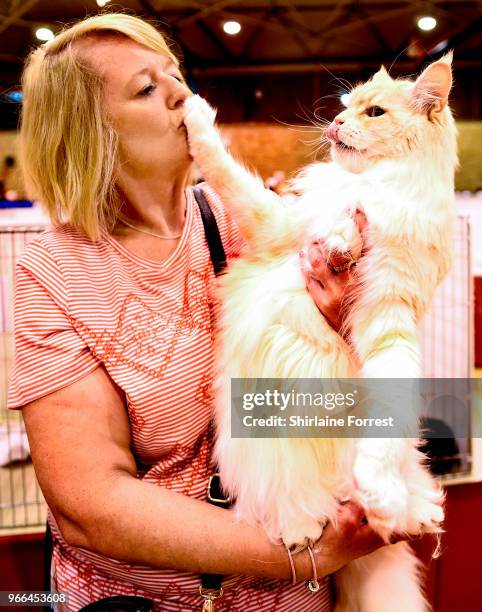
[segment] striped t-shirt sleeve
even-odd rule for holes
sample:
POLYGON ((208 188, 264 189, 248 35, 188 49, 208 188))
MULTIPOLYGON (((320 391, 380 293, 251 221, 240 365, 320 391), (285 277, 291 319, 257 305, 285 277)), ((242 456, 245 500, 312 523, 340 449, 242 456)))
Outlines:
POLYGON ((66 288, 61 271, 43 243, 37 240, 29 245, 26 252, 17 265, 16 270, 15 313, 15 361, 10 383, 7 408, 20 408, 26 404, 67 386, 80 379, 95 369, 99 363, 76 331, 68 312, 66 288))

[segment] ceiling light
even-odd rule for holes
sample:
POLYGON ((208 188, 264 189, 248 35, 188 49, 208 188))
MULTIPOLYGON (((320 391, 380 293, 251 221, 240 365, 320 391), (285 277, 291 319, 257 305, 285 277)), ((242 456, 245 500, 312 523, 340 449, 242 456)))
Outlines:
POLYGON ((103 7, 109 2, 111 1, 109 0, 96 0, 97 5, 102 8, 103 7))
POLYGON ((350 95, 349 93, 345 93, 340 96, 340 100, 342 104, 346 107, 348 106, 350 99, 350 95))
POLYGON ((52 30, 48 28, 40 28, 36 30, 35 34, 38 40, 45 42, 47 42, 54 39, 54 34, 52 30))
POLYGON ((239 33, 241 29, 241 25, 239 22, 235 21, 225 21, 223 25, 223 29, 225 33, 231 35, 235 35, 239 33))
POLYGON ((437 21, 434 17, 430 16, 423 16, 418 19, 417 24, 419 28, 420 29, 424 31, 429 31, 433 30, 436 26, 437 25, 437 21))

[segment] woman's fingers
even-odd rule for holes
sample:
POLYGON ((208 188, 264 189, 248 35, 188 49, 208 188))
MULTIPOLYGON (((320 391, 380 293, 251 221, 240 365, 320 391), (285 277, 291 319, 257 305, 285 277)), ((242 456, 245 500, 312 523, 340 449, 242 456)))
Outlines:
POLYGON ((365 511, 358 503, 350 499, 344 503, 340 504, 338 512, 338 519, 340 526, 344 526, 348 529, 353 529, 357 530, 363 524, 363 520, 365 516, 365 511))
POLYGON ((362 241, 361 258, 365 255, 369 247, 368 246, 367 234, 368 232, 368 220, 364 212, 361 208, 357 207, 352 214, 352 215, 360 233, 362 241))
POLYGON ((329 265, 327 252, 322 245, 310 245, 307 252, 300 253, 300 259, 302 271, 304 275, 306 287, 312 298, 315 304, 336 332, 340 329, 342 321, 341 312, 341 305, 346 293, 348 286, 352 280, 352 268, 338 273, 334 272, 332 267, 329 265))
POLYGON ((358 206, 354 211, 352 215, 354 220, 357 225, 359 232, 363 235, 368 226, 368 221, 365 212, 358 206))

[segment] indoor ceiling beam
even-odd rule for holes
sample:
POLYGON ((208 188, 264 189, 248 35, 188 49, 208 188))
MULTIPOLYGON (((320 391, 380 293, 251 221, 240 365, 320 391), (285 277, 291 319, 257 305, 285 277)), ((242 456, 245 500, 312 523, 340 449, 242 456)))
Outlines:
POLYGON ((296 24, 285 13, 279 6, 278 9, 274 14, 275 19, 283 26, 286 32, 298 45, 308 60, 317 58, 315 51, 311 48, 309 39, 311 38, 305 33, 301 34, 296 24))
POLYGON ((240 51, 239 56, 248 56, 254 44, 258 39, 266 28, 268 27, 271 20, 277 9, 274 1, 273 1, 268 11, 264 14, 259 22, 255 26, 251 34, 240 51))
POLYGON ((24 60, 23 58, 17 55, 4 53, 0 53, 0 63, 5 64, 12 64, 19 65, 23 64, 24 60))
POLYGON ((7 16, 0 22, 0 33, 4 32, 10 25, 14 24, 17 19, 21 17, 36 4, 37 4, 39 0, 27 0, 21 4, 23 5, 17 7, 7 16))
MULTIPOLYGON (((213 3, 208 5, 204 2, 197 2, 185 3, 181 6, 174 8, 172 6, 166 7, 165 3, 159 1, 157 8, 157 12, 175 18, 191 17, 196 9, 204 9, 209 12, 221 10, 219 6, 223 0, 221 2, 213 3)), ((309 12, 333 12, 340 8, 340 5, 347 4, 357 4, 357 0, 336 0, 329 2, 305 4, 293 0, 292 3, 295 7, 297 13, 309 12)), ((398 8, 402 8, 409 4, 416 13, 416 3, 412 0, 369 0, 362 3, 365 10, 381 11, 386 10, 394 10, 398 8)), ((442 7, 455 10, 459 8, 474 9, 474 5, 480 4, 480 1, 474 0, 432 0, 431 3, 435 8, 442 7)), ((244 2, 239 11, 247 14, 263 12, 270 4, 269 0, 250 5, 244 2)), ((233 3, 238 4, 240 0, 227 0, 226 7, 233 3)))
MULTIPOLYGON (((448 43, 445 51, 450 49, 454 49, 466 42, 473 36, 477 34, 482 31, 482 15, 476 19, 454 34, 448 39, 448 43)), ((442 50, 441 54, 444 52, 442 50)))
MULTIPOLYGON (((327 69, 334 72, 356 72, 366 69, 378 70, 384 59, 371 59, 349 58, 341 61, 326 60, 322 62, 298 62, 284 61, 269 63, 249 64, 230 66, 211 66, 204 68, 194 68, 194 74, 198 77, 221 77, 268 74, 323 73, 327 69)), ((402 73, 412 74, 418 68, 416 62, 404 60, 397 62, 396 68, 402 73)), ((482 68, 482 60, 457 60, 456 68, 482 68)))
MULTIPOLYGON (((28 20, 21 18, 16 18, 10 25, 22 27, 29 29, 33 29, 33 28, 42 26, 46 27, 46 26, 50 27, 55 30, 58 26, 58 23, 54 23, 49 21, 44 21, 28 20)), ((0 24, 4 20, 10 16, 8 15, 0 14, 0 24)))
POLYGON ((400 17, 413 12, 413 6, 405 4, 403 7, 382 13, 378 12, 372 15, 368 15, 358 20, 332 28, 329 32, 325 32, 322 34, 323 38, 334 36, 338 36, 351 33, 370 24, 382 22, 395 17, 400 17))
MULTIPOLYGON (((192 69, 196 62, 196 59, 192 51, 183 39, 180 30, 174 25, 169 25, 168 38, 174 42, 181 51, 183 57, 178 59, 182 60, 182 62, 184 71, 189 79, 192 74, 192 69)), ((157 20, 161 19, 162 17, 151 4, 150 0, 138 0, 146 13, 157 20)))
POLYGON ((196 3, 199 7, 199 9, 189 16, 176 22, 175 25, 179 28, 183 28, 197 21, 206 17, 212 13, 217 13, 232 5, 238 4, 243 0, 220 0, 219 2, 215 2, 206 6, 206 3, 196 3))
MULTIPOLYGON (((393 52, 387 41, 383 35, 382 32, 374 22, 369 21, 366 25, 367 30, 371 33, 373 37, 377 42, 380 48, 385 55, 391 55, 393 52)), ((361 3, 357 3, 356 10, 362 18, 367 18, 368 14, 361 3)))
POLYGON ((20 4, 20 0, 10 0, 9 5, 9 14, 13 13, 16 9, 19 4, 20 4))
POLYGON ((217 47, 220 52, 228 57, 233 58, 234 55, 227 45, 221 40, 203 19, 197 19, 196 24, 216 47, 217 47))
POLYGON ((312 35, 316 33, 316 30, 306 25, 303 19, 303 17, 298 10, 296 4, 293 0, 273 0, 273 4, 285 8, 288 13, 291 20, 296 26, 299 31, 303 31, 307 33, 312 35))

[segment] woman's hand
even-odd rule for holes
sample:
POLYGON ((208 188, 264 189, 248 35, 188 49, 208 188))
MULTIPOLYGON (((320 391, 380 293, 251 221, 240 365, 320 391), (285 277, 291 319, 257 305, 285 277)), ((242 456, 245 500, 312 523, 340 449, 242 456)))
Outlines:
MULTIPOLYGON (((348 266, 345 270, 335 271, 335 267, 344 267, 345 264, 349 264, 349 257, 345 254, 331 255, 324 244, 318 241, 311 245, 306 252, 300 253, 302 271, 305 277, 306 287, 317 307, 335 331, 339 332, 343 322, 343 312, 341 307, 344 299, 347 294, 349 287, 353 287, 355 280, 355 266, 348 266)), ((356 209, 353 216, 362 238, 362 257, 366 249, 365 233, 367 226, 367 220, 365 215, 360 209, 356 209)))
MULTIPOLYGON (((329 523, 325 527, 322 535, 313 547, 313 551, 319 578, 333 573, 340 569, 353 560, 371 553, 386 544, 380 536, 366 522, 363 508, 353 501, 349 501, 340 505, 338 515, 336 527, 329 523)), ((298 579, 310 579, 313 575, 311 561, 307 553, 303 552, 293 557, 295 564, 298 579)), ((407 537, 397 535, 392 538, 392 543, 407 539, 407 537)))

